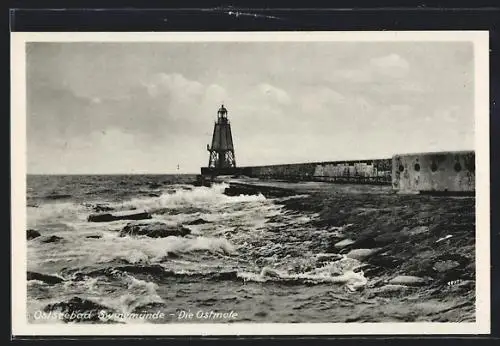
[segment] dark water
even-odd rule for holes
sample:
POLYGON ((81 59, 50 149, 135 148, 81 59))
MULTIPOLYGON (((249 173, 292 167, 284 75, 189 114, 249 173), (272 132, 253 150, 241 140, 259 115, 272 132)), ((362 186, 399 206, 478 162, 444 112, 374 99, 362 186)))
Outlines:
MULTIPOLYGON (((360 269, 361 261, 345 257, 330 261, 324 253, 329 246, 328 237, 350 225, 334 225, 327 229, 315 227, 316 213, 287 210, 283 203, 300 196, 268 198, 261 195, 243 195, 232 197, 224 195, 225 183, 210 187, 193 187, 194 176, 28 176, 28 228, 39 230, 42 236, 28 241, 28 271, 54 276, 60 282, 38 279, 28 280, 28 314, 32 323, 60 322, 40 314, 63 309, 59 303, 75 301, 75 297, 97 304, 97 309, 115 313, 113 320, 128 323, 215 322, 347 322, 352 315, 368 315, 367 320, 404 321, 410 313, 415 321, 415 309, 399 299, 387 305, 387 300, 368 299, 359 292, 371 285, 360 269), (117 210, 147 210, 154 217, 146 222, 160 221, 172 226, 181 225, 190 229, 192 233, 184 237, 151 238, 144 236, 120 236, 120 231, 130 220, 99 223, 88 222, 87 218, 98 203, 117 210), (130 318, 130 313, 154 313, 163 312, 162 318, 130 318), (54 242, 43 242, 52 234, 61 238, 54 242), (213 317, 216 312, 229 314, 232 310, 232 317, 213 317), (194 318, 184 320, 190 312, 194 318), (370 312, 376 304, 376 312, 370 312), (189 225, 197 220, 199 224, 189 225)), ((420 309, 446 308, 426 303, 420 309)))

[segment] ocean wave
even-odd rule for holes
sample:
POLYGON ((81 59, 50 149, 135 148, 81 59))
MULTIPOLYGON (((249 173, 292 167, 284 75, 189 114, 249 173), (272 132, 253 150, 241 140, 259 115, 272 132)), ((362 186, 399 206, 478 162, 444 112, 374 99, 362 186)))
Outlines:
POLYGON ((29 270, 35 272, 49 272, 56 273, 65 268, 89 267, 109 263, 148 264, 170 262, 177 257, 190 254, 195 262, 201 252, 205 256, 214 258, 223 254, 232 256, 237 252, 236 248, 230 241, 223 237, 200 236, 180 237, 171 236, 164 238, 136 237, 117 237, 117 232, 109 231, 110 236, 97 239, 89 239, 75 232, 72 236, 71 246, 66 243, 58 243, 46 244, 29 242, 28 253, 29 260, 28 265, 29 270))
POLYGON ((155 295, 158 284, 136 278, 131 275, 137 275, 143 278, 150 277, 161 282, 169 279, 198 282, 202 280, 215 281, 236 281, 266 283, 274 283, 286 285, 300 285, 307 284, 311 285, 328 284, 343 285, 350 291, 356 291, 365 287, 368 282, 362 270, 357 269, 354 265, 346 266, 344 271, 336 271, 328 266, 305 272, 291 272, 266 266, 258 272, 232 269, 216 269, 209 267, 203 267, 180 269, 174 270, 166 265, 158 264, 116 264, 99 269, 73 273, 72 280, 87 280, 91 278, 105 277, 111 279, 124 278, 128 280, 128 290, 135 288, 140 288, 148 295, 155 295))
POLYGON ((129 250, 125 250, 118 253, 110 256, 109 254, 103 254, 96 259, 96 263, 104 263, 111 262, 116 260, 120 261, 121 259, 127 263, 133 264, 138 263, 148 263, 150 256, 144 252, 138 249, 131 249, 129 250))
POLYGON ((211 208, 216 205, 232 203, 253 202, 265 201, 267 199, 262 195, 243 195, 231 197, 224 195, 224 191, 229 185, 223 183, 219 184, 215 184, 210 187, 197 187, 190 189, 177 189, 172 193, 164 193, 157 197, 147 198, 135 198, 115 205, 120 209, 135 208, 148 210, 150 212, 160 211, 166 208, 190 207, 194 206, 198 208, 201 206, 211 208))
POLYGON ((362 271, 356 272, 350 270, 338 275, 331 275, 328 271, 321 272, 290 273, 268 267, 264 267, 260 273, 250 272, 244 272, 238 273, 238 277, 245 281, 264 282, 279 282, 287 284, 322 284, 327 283, 344 285, 351 291, 355 291, 361 289, 368 283, 362 271))
POLYGON ((30 286, 43 286, 47 285, 44 281, 38 280, 27 280, 27 284, 28 288, 30 286))
MULTIPOLYGON (((112 308, 116 311, 126 314, 136 311, 138 308, 147 306, 151 304, 163 304, 164 300, 157 294, 158 285, 155 283, 137 278, 127 273, 124 277, 124 282, 127 286, 127 293, 116 297, 109 298, 104 298, 99 301, 101 303, 112 308)), ((127 322, 126 316, 122 321, 127 322)))
MULTIPOLYGON (((130 315, 139 311, 165 306, 164 301, 157 292, 158 287, 156 283, 134 277, 130 272, 107 268, 81 275, 78 271, 63 284, 65 293, 75 295, 69 300, 52 299, 44 308, 44 312, 59 312, 66 313, 66 316, 73 314, 83 316, 80 322, 107 323, 111 322, 130 323, 144 323, 148 321, 130 315), (85 320, 85 312, 92 318, 88 321, 85 320), (117 286, 122 286, 121 290, 116 290, 117 286), (111 286, 114 289, 108 290, 111 286)), ((72 322, 70 319, 63 322, 72 322)))
POLYGON ((44 274, 36 272, 28 271, 27 274, 27 278, 28 282, 32 281, 33 282, 41 282, 41 283, 53 285, 64 281, 64 278, 58 275, 54 275, 44 274))
POLYGON ((71 202, 60 202, 56 203, 52 203, 40 205, 38 208, 30 208, 27 210, 28 214, 28 224, 36 225, 44 221, 49 221, 54 222, 64 220, 85 221, 85 213, 87 209, 85 206, 71 202))
POLYGON ((126 294, 119 297, 111 298, 104 298, 80 296, 74 296, 70 299, 64 300, 53 300, 44 306, 43 309, 29 313, 30 322, 39 323, 86 323, 97 324, 120 323, 127 324, 150 323, 150 320, 158 320, 159 314, 158 307, 163 307, 166 305, 162 302, 158 302, 155 298, 147 297, 140 297, 133 294, 126 294), (156 308, 156 311, 152 312, 146 311, 156 308))
MULTIPOLYGON (((175 186, 175 190, 167 192, 163 191, 158 196, 136 197, 121 202, 105 201, 88 201, 81 203, 74 201, 57 201, 40 205, 36 208, 28 208, 28 226, 33 228, 47 226, 59 222, 78 229, 95 227, 95 225, 89 226, 87 220, 88 215, 96 212, 96 206, 103 206, 117 212, 127 210, 144 210, 154 214, 166 214, 170 217, 180 222, 190 219, 187 215, 200 214, 206 214, 214 216, 234 213, 238 210, 231 210, 231 205, 261 203, 267 200, 263 195, 243 195, 231 197, 224 195, 224 191, 229 185, 222 183, 207 187, 194 187, 182 185, 175 186)), ((214 221, 219 218, 213 217, 214 221)), ((244 214, 245 210, 240 211, 244 214)))
POLYGON ((95 277, 87 277, 86 279, 77 281, 69 280, 64 281, 63 285, 63 289, 67 292, 74 292, 72 293, 78 292, 90 294, 98 294, 101 292, 99 286, 100 282, 99 278, 95 277))
POLYGON ((50 193, 48 194, 43 196, 42 198, 44 199, 51 200, 68 199, 72 197, 72 195, 70 194, 54 193, 50 193))
POLYGON ((307 194, 298 194, 296 195, 289 196, 283 197, 273 198, 273 201, 278 202, 283 202, 295 199, 306 198, 310 196, 307 194))
MULTIPOLYGON (((141 237, 129 238, 129 237, 110 239, 103 242, 85 243, 87 255, 97 263, 102 263, 111 262, 115 260, 122 260, 132 264, 137 263, 156 263, 161 262, 172 254, 180 254, 204 251, 209 253, 234 254, 236 250, 233 244, 225 238, 202 237, 193 238, 177 237, 155 238, 141 237)), ((72 256, 69 252, 66 256, 72 256)))

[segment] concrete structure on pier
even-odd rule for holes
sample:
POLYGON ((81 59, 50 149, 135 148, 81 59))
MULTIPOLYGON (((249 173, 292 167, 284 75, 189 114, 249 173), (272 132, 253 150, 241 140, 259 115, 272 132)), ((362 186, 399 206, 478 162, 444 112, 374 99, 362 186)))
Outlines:
POLYGON ((453 152, 420 153, 394 155, 392 159, 392 184, 394 189, 400 192, 441 193, 471 193, 475 191, 475 155, 474 151, 459 151, 453 152))

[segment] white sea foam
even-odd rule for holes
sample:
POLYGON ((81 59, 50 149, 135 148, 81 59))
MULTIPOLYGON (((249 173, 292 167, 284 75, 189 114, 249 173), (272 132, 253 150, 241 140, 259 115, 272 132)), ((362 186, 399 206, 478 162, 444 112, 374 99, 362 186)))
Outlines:
POLYGON ((128 289, 138 289, 143 290, 150 294, 157 294, 156 290, 158 289, 158 285, 152 282, 150 282, 143 280, 138 279, 130 275, 127 276, 128 282, 128 289))
POLYGON ((27 283, 28 286, 42 286, 46 285, 46 283, 40 280, 28 280, 27 283))
MULTIPOLYGON (((224 191, 229 185, 222 183, 220 184, 215 184, 211 187, 193 187, 189 189, 177 187, 174 193, 164 193, 158 197, 153 197, 135 198, 119 203, 109 203, 109 206, 117 210, 144 209, 151 212, 159 209, 168 208, 176 208, 188 206, 208 206, 212 207, 217 205, 221 206, 229 204, 248 202, 261 202, 266 200, 263 195, 243 195, 231 197, 224 195, 224 191)), ((50 222, 65 221, 80 223, 85 223, 89 214, 93 212, 91 207, 91 203, 84 204, 69 202, 56 202, 43 204, 36 208, 28 208, 28 215, 29 227, 34 226, 45 220, 49 220, 50 222)))
POLYGON ((326 264, 325 266, 301 273, 291 273, 288 271, 267 266, 262 268, 260 273, 246 272, 245 271, 238 273, 238 276, 246 281, 266 282, 267 281, 284 281, 297 280, 301 282, 320 283, 329 283, 343 285, 350 291, 356 291, 365 286, 368 282, 362 270, 357 270, 362 263, 356 260, 344 257, 343 259, 326 264))
POLYGON ((114 312, 110 315, 114 321, 129 323, 146 323, 151 322, 146 319, 136 318, 132 318, 131 315, 134 311, 136 309, 151 303, 164 303, 164 301, 157 292, 158 285, 152 282, 135 278, 135 277, 129 274, 125 274, 123 277, 124 284, 126 285, 126 293, 117 295, 99 296, 92 299, 96 302, 112 309, 114 312))
POLYGON ((315 272, 311 272, 292 274, 287 273, 289 272, 273 269, 265 266, 260 273, 244 272, 238 273, 238 276, 246 281, 264 282, 271 281, 284 281, 297 280, 301 282, 307 282, 319 284, 322 283, 329 283, 333 284, 344 285, 351 291, 356 291, 363 287, 368 283, 362 271, 357 272, 351 271, 347 271, 339 275, 333 276, 326 272, 319 273, 315 272))
POLYGON ((48 220, 52 222, 60 222, 66 220, 85 220, 85 214, 86 208, 81 205, 69 202, 61 202, 57 203, 50 203, 41 205, 37 208, 27 208, 27 215, 28 227, 35 227, 44 221, 48 220))
POLYGON ((99 280, 100 279, 96 278, 89 277, 79 281, 74 281, 68 280, 64 282, 63 287, 66 292, 74 293, 79 292, 89 294, 100 294, 99 287, 99 280))
POLYGON ((116 205, 114 206, 125 209, 133 208, 144 209, 152 212, 166 208, 176 208, 186 206, 211 206, 231 203, 252 202, 266 201, 264 195, 243 195, 231 197, 224 195, 224 191, 229 185, 222 183, 220 184, 215 184, 210 187, 196 187, 190 190, 184 189, 177 190, 173 193, 164 193, 158 197, 148 198, 135 198, 116 205))
POLYGON ((200 237, 192 238, 174 237, 160 238, 138 237, 125 237, 106 240, 101 238, 99 242, 82 242, 77 249, 69 248, 61 248, 60 252, 54 253, 46 253, 38 251, 39 260, 44 261, 51 259, 59 259, 70 258, 75 259, 82 265, 90 265, 93 263, 105 263, 116 259, 125 260, 129 263, 151 263, 160 261, 169 253, 184 253, 196 251, 207 251, 215 253, 223 253, 230 254, 235 252, 234 246, 225 238, 200 237))

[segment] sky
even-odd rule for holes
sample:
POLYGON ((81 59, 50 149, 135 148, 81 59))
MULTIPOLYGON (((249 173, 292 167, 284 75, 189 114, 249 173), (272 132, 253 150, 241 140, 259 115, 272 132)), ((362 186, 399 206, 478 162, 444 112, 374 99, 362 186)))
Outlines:
POLYGON ((218 108, 224 102, 231 124, 237 166, 323 161, 388 158, 397 153, 474 149, 474 64, 472 43, 466 42, 126 42, 77 43, 56 42, 29 42, 26 47, 27 89, 27 171, 31 174, 199 173, 201 167, 207 165, 209 156, 205 146, 210 142, 218 108))

